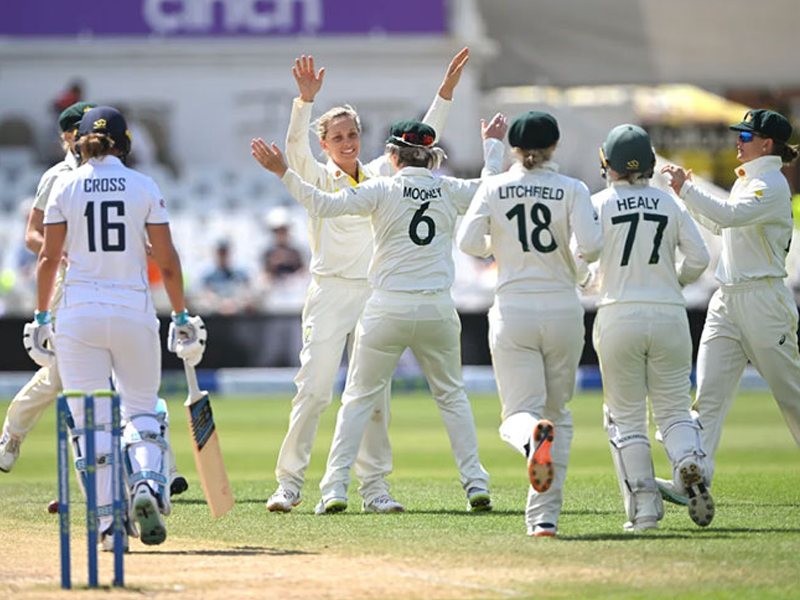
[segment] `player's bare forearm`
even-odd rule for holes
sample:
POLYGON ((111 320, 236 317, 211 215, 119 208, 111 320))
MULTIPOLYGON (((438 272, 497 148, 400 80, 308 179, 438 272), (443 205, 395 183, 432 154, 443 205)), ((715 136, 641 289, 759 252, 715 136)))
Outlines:
POLYGON ((33 252, 38 255, 41 251, 44 244, 44 211, 34 208, 30 212, 25 236, 26 247, 33 252))
POLYGON ((148 237, 152 248, 152 256, 160 270, 166 291, 173 309, 176 313, 185 311, 185 303, 183 285, 183 279, 180 259, 173 245, 169 225, 165 224, 147 224, 148 237))
POLYGON ((52 297, 57 273, 60 262, 60 257, 55 259, 46 255, 41 253, 38 260, 37 269, 37 311, 44 312, 50 310, 50 304, 52 297))
POLYGON ((445 74, 443 81, 438 91, 438 95, 445 100, 452 100, 454 91, 459 82, 464 69, 469 59, 469 49, 465 47, 452 59, 445 74))

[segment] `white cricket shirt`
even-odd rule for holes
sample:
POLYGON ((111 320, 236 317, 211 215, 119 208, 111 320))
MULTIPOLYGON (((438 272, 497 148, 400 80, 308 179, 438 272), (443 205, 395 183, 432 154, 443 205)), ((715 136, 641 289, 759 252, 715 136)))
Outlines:
MULTIPOLYGON (((78 163, 77 159, 73 153, 68 151, 65 156, 64 160, 57 163, 47 170, 40 179, 37 189, 35 199, 32 208, 44 212, 51 192, 56 181, 62 174, 68 173, 78 168, 78 163)), ((63 290, 63 283, 66 271, 63 261, 59 266, 55 285, 51 302, 51 311, 54 317, 58 306, 61 302, 63 290)))
POLYGON ((602 245, 601 231, 592 207, 588 187, 581 181, 558 173, 556 164, 550 161, 530 171, 517 161, 506 173, 487 179, 477 193, 458 231, 458 246, 466 253, 481 257, 495 256, 498 268, 497 295, 575 291, 576 267, 572 252, 580 253, 587 262, 596 260, 602 245), (571 250, 570 245, 573 234, 578 247, 571 250))
MULTIPOLYGON (((369 271, 369 283, 375 289, 387 291, 416 292, 447 291, 451 286, 454 278, 453 249, 453 236, 457 217, 465 213, 474 194, 480 184, 480 180, 466 180, 434 175, 427 169, 416 167, 405 167, 391 177, 377 177, 357 186, 334 193, 326 193, 303 181, 297 173, 288 169, 282 180, 295 198, 315 217, 334 217, 345 214, 355 214, 370 217, 375 248, 369 271)), ((487 164, 483 175, 498 172, 502 163, 503 145, 497 140, 487 140, 483 143, 487 164)))
POLYGON ((101 159, 92 159, 72 172, 64 174, 56 181, 46 207, 44 221, 45 225, 67 223, 65 250, 70 260, 65 280, 62 307, 85 303, 108 303, 143 309, 148 305, 149 291, 145 246, 146 240, 146 224, 168 224, 168 214, 159 189, 151 178, 124 166, 117 157, 107 156, 101 159))
POLYGON ((735 171, 738 176, 727 201, 710 195, 687 179, 679 193, 690 212, 702 225, 723 238, 722 251, 715 275, 722 284, 743 282, 766 277, 786 278, 785 261, 792 238, 793 224, 790 188, 786 179, 781 172, 782 162, 779 156, 761 156, 739 166, 735 171))
POLYGON ((78 162, 76 157, 72 153, 68 151, 64 160, 54 165, 43 174, 38 184, 34 202, 32 208, 44 211, 51 191, 57 178, 61 175, 69 172, 78 168, 78 162))
MULTIPOLYGON (((309 235, 312 255, 309 267, 311 274, 318 276, 334 276, 349 279, 366 279, 373 250, 372 232, 369 218, 357 215, 344 215, 333 218, 321 218, 312 216, 309 220, 309 235)), ((313 104, 294 98, 286 142, 286 156, 288 165, 305 181, 326 192, 335 192, 358 184, 377 176, 391 176, 393 170, 386 156, 381 156, 366 164, 359 163, 359 181, 355 180, 329 159, 326 164, 318 162, 313 155, 309 140, 309 131, 313 104)), ((447 120, 452 102, 442 98, 437 94, 424 119, 436 132, 438 138, 447 120)))
POLYGON ((697 279, 708 265, 710 257, 699 230, 686 209, 669 194, 651 186, 634 185, 620 181, 591 197, 600 218, 604 241, 598 268, 598 307, 618 302, 640 302, 685 305, 681 287, 697 279), (679 264, 676 249, 683 255, 679 264))

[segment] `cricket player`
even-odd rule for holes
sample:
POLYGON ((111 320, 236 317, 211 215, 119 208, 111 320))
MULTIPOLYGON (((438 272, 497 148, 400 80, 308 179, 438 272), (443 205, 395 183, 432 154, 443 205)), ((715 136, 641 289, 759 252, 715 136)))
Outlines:
MULTIPOLYGON (((172 243, 165 203, 154 181, 122 164, 130 149, 130 135, 124 118, 115 108, 100 106, 85 112, 79 124, 77 145, 82 166, 58 178, 48 199, 44 216, 44 241, 37 268, 37 308, 33 322, 25 326, 25 337, 32 358, 43 366, 53 366, 56 351, 59 371, 65 389, 89 391, 106 388, 113 373, 120 394, 125 446, 123 450, 131 496, 131 519, 137 523, 144 544, 160 544, 167 536, 162 514, 170 513, 166 445, 156 413, 160 375, 160 352, 158 325, 147 279, 146 244, 149 239, 174 311, 170 331, 169 348, 188 361, 199 362, 205 347, 205 329, 199 317, 189 317, 185 309, 180 261, 172 243), (58 307, 58 328, 53 334, 51 307, 56 276, 65 251, 70 258, 58 307)), ((96 409, 97 488, 100 540, 104 550, 113 550, 110 454, 110 402, 98 402, 96 409)), ((78 471, 85 445, 83 403, 81 398, 70 398, 74 454, 78 471)))
MULTIPOLYGON (((784 116, 772 110, 758 109, 748 111, 741 122, 730 128, 738 132, 736 180, 728 199, 713 197, 691 181, 691 172, 672 164, 661 169, 670 179, 670 185, 699 223, 722 238, 722 251, 715 275, 721 286, 711 297, 699 348, 697 370, 698 388, 694 407, 697 412, 703 445, 708 455, 708 481, 713 476, 715 455, 720 439, 724 419, 733 403, 743 370, 749 360, 766 380, 796 441, 800 446, 800 360, 797 337, 798 313, 793 295, 783 283, 786 273, 785 262, 792 238, 793 224, 790 187, 781 170, 782 166, 792 164, 798 157, 797 147, 787 144, 793 128, 784 116)), ((664 480, 661 489, 667 499, 685 503, 687 499, 664 480)))
MULTIPOLYGON (((298 392, 293 399, 289 427, 280 451, 275 472, 279 486, 266 505, 269 511, 289 512, 302 501, 301 492, 321 414, 332 403, 332 391, 344 348, 350 353, 356 324, 371 293, 367 273, 373 247, 370 218, 359 215, 345 215, 332 218, 321 218, 312 215, 308 222, 312 256, 310 267, 312 278, 303 312, 303 346, 300 354, 301 366, 295 380, 298 392)), ((393 174, 386 155, 364 164, 359 161, 361 125, 358 115, 350 106, 331 108, 315 124, 320 143, 328 158, 327 163, 317 162, 308 141, 313 102, 322 85, 325 69, 316 70, 313 57, 302 56, 292 69, 301 95, 294 100, 286 143, 287 164, 305 181, 326 192, 352 187, 377 176, 393 174)), ((354 468, 356 476, 361 483, 362 509, 367 512, 381 513, 404 512, 403 506, 390 495, 387 477, 392 472, 392 453, 388 434, 390 387, 387 383, 368 422, 354 468)), ((453 94, 468 59, 466 47, 453 58, 424 121, 440 133, 449 115, 453 94)))
MULTIPOLYGON (((0 440, 0 472, 10 472, 19 456, 21 444, 28 432, 32 430, 46 408, 53 402, 62 389, 57 366, 40 368, 33 377, 17 394, 9 406, 0 440)), ((60 175, 73 171, 79 165, 75 153, 75 145, 78 126, 84 113, 97 105, 90 102, 78 102, 66 108, 60 115, 58 121, 66 158, 52 167, 43 175, 38 185, 35 200, 30 212, 25 236, 27 248, 38 255, 43 244, 44 234, 44 210, 49 196, 55 182, 60 175)), ((170 495, 177 495, 188 489, 188 481, 178 473, 173 452, 170 445, 170 495)), ((54 323, 56 308, 60 301, 63 280, 67 262, 65 258, 60 267, 52 301, 54 323)), ((160 400, 157 413, 162 422, 165 438, 169 438, 169 420, 166 402, 160 400)))
MULTIPOLYGON (((369 282, 373 289, 356 330, 356 342, 325 476, 321 483, 322 498, 315 511, 318 515, 346 510, 350 472, 366 427, 389 382, 401 353, 410 346, 428 381, 450 437, 451 446, 471 510, 481 511, 491 509, 487 474, 480 463, 474 421, 461 376, 460 343, 460 323, 449 291, 453 280, 452 238, 457 216, 464 213, 480 182, 435 176, 430 171, 438 167, 445 153, 434 146, 435 130, 423 122, 410 120, 397 122, 392 126, 386 152, 393 167, 398 171, 393 177, 380 177, 335 193, 326 193, 306 183, 287 166, 277 146, 268 147, 261 139, 252 141, 253 156, 265 167, 279 176, 292 194, 315 217, 333 217, 346 214, 370 215, 375 245, 369 269, 369 282)), ((506 128, 504 116, 498 114, 483 130, 486 173, 499 172, 502 155, 501 140, 506 128)))
POLYGON ((609 187, 591 197, 602 226, 604 245, 598 264, 598 312, 594 323, 593 340, 600 362, 604 395, 604 422, 626 512, 625 532, 656 529, 665 511, 656 484, 649 442, 647 397, 673 469, 674 486, 693 499, 688 514, 697 525, 708 526, 714 515, 714 503, 706 485, 708 481, 699 428, 690 415, 691 395, 692 344, 682 287, 695 281, 707 267, 710 257, 698 228, 684 207, 670 195, 649 185, 657 161, 648 134, 638 126, 625 124, 612 129, 600 150, 602 171, 609 187))
POLYGON ((574 393, 576 374, 584 343, 583 309, 576 290, 576 266, 572 251, 581 254, 586 263, 597 259, 602 241, 600 228, 592 209, 588 188, 583 182, 560 174, 551 158, 560 136, 557 120, 546 112, 530 111, 515 118, 509 130, 509 141, 519 161, 506 173, 486 180, 477 192, 459 230, 458 245, 464 252, 481 257, 494 256, 499 270, 494 302, 489 312, 489 345, 502 408, 501 438, 527 458, 530 484, 525 519, 529 536, 556 536, 573 430, 571 411, 565 406, 574 393), (577 247, 570 248, 573 236, 577 247))
MULTIPOLYGON (((62 389, 57 367, 42 367, 16 395, 9 406, 0 440, 0 471, 10 472, 19 456, 20 447, 25 437, 33 428, 43 413, 55 399, 62 389)), ((42 247, 44 227, 43 223, 45 206, 54 183, 61 174, 70 172, 79 166, 74 151, 78 125, 84 113, 97 105, 89 102, 78 102, 66 108, 60 115, 58 120, 65 156, 64 160, 58 163, 46 171, 39 181, 33 206, 30 211, 25 237, 27 247, 38 255, 42 247)), ((58 283, 55 288, 53 305, 58 306, 62 289, 61 285, 65 269, 65 262, 59 268, 58 283)))

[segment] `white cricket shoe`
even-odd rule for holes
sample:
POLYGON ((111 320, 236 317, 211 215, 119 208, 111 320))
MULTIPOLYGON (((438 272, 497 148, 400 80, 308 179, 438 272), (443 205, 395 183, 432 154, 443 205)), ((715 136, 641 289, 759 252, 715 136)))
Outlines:
POLYGON ((333 497, 328 499, 321 499, 317 506, 315 508, 315 514, 319 515, 339 513, 345 511, 348 505, 346 497, 333 497))
POLYGON ((627 532, 634 532, 648 530, 654 530, 658 528, 658 519, 654 517, 646 517, 638 519, 634 521, 627 521, 623 526, 623 530, 627 532))
POLYGON ((368 503, 366 501, 362 503, 362 511, 370 513, 404 513, 405 509, 402 504, 396 501, 392 496, 387 493, 375 498, 368 503))
POLYGON ((266 505, 267 510, 271 512, 278 512, 287 513, 291 512, 292 508, 297 506, 302 502, 301 493, 296 493, 281 486, 279 486, 275 493, 273 493, 267 502, 266 505))
POLYGON ((142 482, 137 485, 133 493, 131 502, 132 506, 131 518, 138 523, 142 543, 149 545, 157 545, 163 543, 167 536, 166 527, 159 506, 158 498, 146 482, 142 482))
POLYGON ((540 523, 535 525, 528 525, 527 532, 528 536, 535 537, 557 537, 557 526, 551 523, 540 523))
POLYGON ((17 460, 20 452, 21 438, 14 436, 4 427, 2 437, 0 440, 0 471, 9 473, 17 460))
MULTIPOLYGON (((114 538, 113 523, 100 533, 100 537, 98 545, 102 552, 113 552, 114 548, 114 538)), ((123 534, 122 538, 123 544, 123 552, 129 552, 128 532, 126 527, 123 527, 123 534)))
POLYGON ((679 505, 684 506, 688 505, 688 497, 680 490, 678 490, 672 479, 664 479, 656 477, 655 482, 662 499, 668 502, 679 505))
POLYGON ((688 497, 688 510, 691 520, 700 527, 707 527, 713 519, 715 512, 715 503, 705 483, 701 468, 693 457, 689 457, 682 462, 679 467, 679 474, 681 482, 686 490, 688 497))
POLYGON ((467 490, 467 512, 487 512, 491 511, 493 507, 489 491, 485 489, 475 487, 467 490))

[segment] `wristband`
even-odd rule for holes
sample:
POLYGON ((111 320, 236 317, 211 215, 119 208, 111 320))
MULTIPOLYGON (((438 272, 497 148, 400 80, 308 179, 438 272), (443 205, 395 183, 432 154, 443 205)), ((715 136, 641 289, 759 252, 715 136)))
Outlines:
POLYGON ((34 314, 34 318, 39 325, 46 325, 51 323, 51 311, 40 311, 36 310, 34 314))
POLYGON ((177 313, 173 311, 171 314, 172 322, 177 326, 182 326, 188 324, 189 314, 187 310, 177 313))

